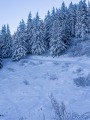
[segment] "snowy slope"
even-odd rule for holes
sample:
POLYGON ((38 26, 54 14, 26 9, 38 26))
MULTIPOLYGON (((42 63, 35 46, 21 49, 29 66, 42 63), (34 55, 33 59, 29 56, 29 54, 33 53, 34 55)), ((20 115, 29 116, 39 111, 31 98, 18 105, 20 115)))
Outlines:
POLYGON ((4 63, 4 67, 0 72, 0 120, 42 120, 47 119, 45 120, 50 120, 54 119, 54 114, 50 100, 49 96, 52 93, 59 103, 64 102, 68 111, 72 111, 76 112, 80 114, 90 111, 90 87, 78 87, 74 84, 73 79, 78 77, 79 76, 83 76, 87 75, 90 71, 90 58, 88 58, 84 56, 83 57, 71 58, 66 56, 62 56, 57 58, 38 56, 32 56, 30 57, 22 60, 18 62, 12 62, 9 60, 5 60, 4 63))

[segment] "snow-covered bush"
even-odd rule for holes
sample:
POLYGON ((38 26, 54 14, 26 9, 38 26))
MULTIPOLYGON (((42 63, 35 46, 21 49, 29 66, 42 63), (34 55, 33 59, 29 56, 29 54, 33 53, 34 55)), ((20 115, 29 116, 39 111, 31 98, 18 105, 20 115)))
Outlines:
POLYGON ((26 66, 24 65, 28 64, 28 60, 21 60, 20 62, 20 66, 26 66))
POLYGON ((58 77, 54 74, 52 74, 48 76, 50 80, 58 80, 58 77))
POLYGON ((83 86, 81 87, 90 86, 90 74, 89 72, 88 76, 75 78, 74 81, 74 82, 78 87, 83 86))
POLYGON ((78 114, 73 112, 69 112, 67 111, 65 106, 63 102, 62 101, 61 105, 59 104, 52 94, 50 96, 52 106, 54 110, 55 114, 55 119, 58 120, 86 120, 90 118, 90 112, 87 112, 81 115, 78 114))
POLYGON ((85 38, 84 40, 81 38, 76 38, 72 39, 70 48, 69 48, 67 52, 70 56, 75 56, 73 57, 78 56, 80 56, 85 55, 90 56, 90 39, 88 36, 86 40, 85 38))
POLYGON ((14 61, 18 61, 26 56, 26 49, 22 46, 18 46, 14 52, 12 56, 12 60, 14 61))
POLYGON ((54 110, 56 119, 59 120, 63 120, 63 119, 65 115, 65 105, 62 103, 60 106, 59 104, 52 94, 50 96, 52 106, 54 110))
POLYGON ((29 85, 29 81, 25 79, 23 82, 25 85, 29 85))
POLYGON ((56 61, 53 61, 53 65, 58 66, 60 64, 62 64, 56 61))

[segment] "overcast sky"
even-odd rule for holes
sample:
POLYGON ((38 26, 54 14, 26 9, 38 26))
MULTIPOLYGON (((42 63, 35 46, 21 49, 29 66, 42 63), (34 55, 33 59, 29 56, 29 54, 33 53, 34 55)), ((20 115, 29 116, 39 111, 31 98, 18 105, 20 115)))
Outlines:
MULTIPOLYGON (((30 11, 32 12, 32 16, 34 17, 37 11, 38 11, 41 18, 45 18, 44 17, 46 14, 48 10, 52 10, 53 5, 56 9, 56 7, 58 8, 60 7, 62 2, 64 1, 62 0, 1 0, 0 3, 0 28, 1 30, 1 26, 4 24, 9 24, 10 26, 10 27, 12 34, 15 30, 16 32, 16 29, 21 19, 23 18, 25 21, 26 22, 28 15, 30 11)), ((68 4, 72 1, 70 0, 66 0, 63 2, 65 2, 68 7, 68 4)), ((77 3, 80 1, 78 0, 72 0, 73 3, 77 3)))

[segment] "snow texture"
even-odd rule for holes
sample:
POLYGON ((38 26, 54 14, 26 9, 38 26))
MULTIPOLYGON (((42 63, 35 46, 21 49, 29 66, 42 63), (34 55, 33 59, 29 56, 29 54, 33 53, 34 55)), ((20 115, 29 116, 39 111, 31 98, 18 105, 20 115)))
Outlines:
POLYGON ((90 58, 84 57, 86 56, 80 57, 76 57, 76 58, 64 56, 54 58, 50 57, 38 56, 30 56, 29 58, 23 59, 18 62, 13 62, 9 60, 8 59, 3 61, 4 67, 0 71, 0 120, 46 120, 51 120, 55 118, 54 112, 52 106, 50 98, 50 95, 53 94, 54 96, 61 105, 62 100, 63 101, 66 107, 67 111, 72 111, 77 113, 81 115, 82 114, 90 111, 90 87, 77 87, 74 83, 74 79, 81 76, 87 76, 90 72, 90 58))

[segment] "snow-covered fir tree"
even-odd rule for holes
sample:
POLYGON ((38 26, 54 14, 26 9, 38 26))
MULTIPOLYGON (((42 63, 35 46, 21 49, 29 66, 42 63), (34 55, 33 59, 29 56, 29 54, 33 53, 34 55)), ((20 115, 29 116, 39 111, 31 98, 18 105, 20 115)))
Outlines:
POLYGON ((52 37, 50 43, 50 54, 53 56, 58 56, 62 54, 62 52, 66 50, 67 46, 63 41, 63 36, 64 38, 62 31, 62 24, 60 18, 57 17, 57 20, 56 18, 53 24, 52 31, 52 37))
POLYGON ((50 12, 48 10, 47 16, 46 14, 44 22, 45 28, 45 40, 47 44, 47 48, 49 49, 50 44, 51 32, 52 24, 50 12))
POLYGON ((56 15, 56 11, 54 7, 53 8, 51 14, 51 18, 52 24, 52 26, 55 19, 56 15))
POLYGON ((82 4, 81 15, 82 20, 81 18, 82 26, 82 34, 81 35, 83 39, 88 33, 88 16, 87 7, 86 0, 83 0, 82 4))
POLYGON ((88 34, 88 18, 87 5, 85 0, 81 1, 80 1, 78 6, 77 7, 77 13, 76 26, 76 37, 80 37, 83 38, 87 35, 85 34, 88 34))
POLYGON ((20 23, 16 33, 14 34, 13 39, 13 49, 12 60, 18 61, 19 60, 25 57, 27 53, 27 48, 26 37, 26 33, 25 35, 26 31, 25 33, 26 27, 26 26, 23 20, 20 22, 20 23))
POLYGON ((11 50, 12 46, 12 39, 9 27, 9 26, 8 24, 6 28, 5 24, 3 27, 2 25, 2 29, 0 35, 0 40, 2 45, 1 48, 2 54, 2 58, 4 58, 11 57, 12 48, 11 50))
POLYGON ((1 49, 2 51, 1 47, 2 49, 2 44, 0 40, 0 69, 3 67, 2 62, 2 52, 1 49))
POLYGON ((28 47, 27 45, 28 49, 27 47, 28 50, 28 53, 31 53, 32 42, 33 32, 33 22, 31 12, 30 12, 28 17, 27 24, 27 28, 26 33, 27 31, 27 41, 28 45, 27 43, 28 47))
POLYGON ((1 49, 2 54, 2 58, 4 58, 6 55, 6 27, 7 26, 3 25, 1 30, 0 37, 1 49))
POLYGON ((88 33, 90 36, 90 2, 88 2, 88 33))
POLYGON ((68 17, 70 28, 70 35, 71 37, 75 37, 75 32, 76 18, 76 5, 74 5, 73 6, 72 1, 69 6, 68 13, 68 17))
POLYGON ((45 29, 43 21, 40 20, 38 13, 36 14, 36 18, 34 18, 33 25, 33 32, 32 43, 32 47, 31 51, 32 49, 32 54, 36 54, 39 55, 45 52, 46 48, 45 35, 45 29))
POLYGON ((67 48, 70 41, 69 37, 70 39, 70 29, 68 17, 68 12, 66 6, 65 8, 65 4, 63 1, 61 9, 56 11, 56 15, 55 19, 53 23, 52 32, 50 44, 50 54, 54 56, 58 56, 62 54, 66 49, 67 48))
POLYGON ((6 38, 7 43, 6 44, 7 57, 11 57, 12 55, 12 38, 10 30, 9 25, 7 25, 7 29, 6 38))
POLYGON ((82 25, 81 20, 81 8, 82 0, 81 2, 80 0, 79 5, 77 5, 76 16, 77 14, 76 21, 75 32, 75 36, 81 38, 82 25))
POLYGON ((66 7, 64 2, 63 1, 60 12, 60 17, 59 15, 60 18, 59 19, 61 20, 62 32, 63 38, 63 42, 68 45, 70 42, 70 38, 69 40, 70 36, 70 30, 71 32, 70 26, 69 15, 67 7, 66 7))

